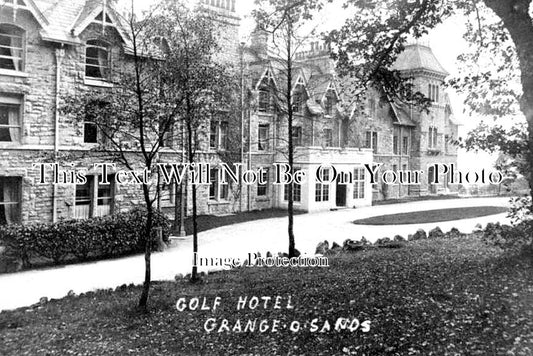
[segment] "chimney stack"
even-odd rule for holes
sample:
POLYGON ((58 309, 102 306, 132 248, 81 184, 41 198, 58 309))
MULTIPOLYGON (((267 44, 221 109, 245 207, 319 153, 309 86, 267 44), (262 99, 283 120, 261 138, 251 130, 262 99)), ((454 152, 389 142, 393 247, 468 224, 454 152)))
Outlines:
POLYGON ((266 58, 268 51, 268 33, 260 28, 256 27, 256 29, 252 32, 251 37, 251 44, 250 48, 256 52, 261 58, 266 58))

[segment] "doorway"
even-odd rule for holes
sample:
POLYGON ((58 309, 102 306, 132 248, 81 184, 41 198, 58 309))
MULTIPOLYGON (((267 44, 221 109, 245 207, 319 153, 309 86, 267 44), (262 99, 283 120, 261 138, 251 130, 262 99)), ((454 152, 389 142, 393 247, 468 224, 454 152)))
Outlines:
POLYGON ((346 207, 346 198, 347 186, 344 182, 344 184, 340 183, 340 176, 337 180, 336 185, 336 206, 339 207, 346 207))
POLYGON ((436 194, 437 192, 437 186, 436 184, 432 184, 432 182, 434 182, 436 178, 435 173, 435 168, 434 166, 430 166, 428 170, 428 189, 430 194, 436 194))

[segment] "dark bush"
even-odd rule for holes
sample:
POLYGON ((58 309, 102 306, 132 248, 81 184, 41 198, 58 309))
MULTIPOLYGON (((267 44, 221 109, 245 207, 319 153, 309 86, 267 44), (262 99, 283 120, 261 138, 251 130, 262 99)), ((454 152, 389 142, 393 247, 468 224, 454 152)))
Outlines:
MULTIPOLYGON (((31 265, 32 260, 36 260, 43 264, 50 263, 59 264, 68 260, 74 262, 84 261, 106 257, 113 257, 131 253, 144 251, 147 214, 145 210, 135 209, 129 212, 83 220, 63 220, 56 223, 0 226, 0 246, 6 247, 3 255, 21 263, 26 268, 31 265)), ((170 221, 162 214, 156 211, 153 216, 152 243, 152 250, 159 248, 157 233, 161 229, 163 242, 168 242, 170 233, 170 221)))
POLYGON ((483 231, 483 240, 488 243, 506 250, 513 250, 520 249, 527 246, 531 246, 533 241, 533 220, 528 220, 512 226, 508 225, 502 225, 499 223, 489 223, 483 231))

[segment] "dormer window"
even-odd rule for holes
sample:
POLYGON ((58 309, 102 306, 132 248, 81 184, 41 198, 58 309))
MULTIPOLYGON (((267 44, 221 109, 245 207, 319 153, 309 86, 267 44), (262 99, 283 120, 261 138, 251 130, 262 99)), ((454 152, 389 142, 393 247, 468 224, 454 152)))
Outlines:
POLYGON ((20 71, 24 71, 24 31, 16 26, 7 24, 0 24, 0 68, 9 70, 20 71))
POLYGON ((106 42, 98 40, 88 40, 86 46, 85 72, 85 76, 92 79, 104 80, 108 80, 110 76, 110 51, 109 46, 106 42))
POLYGON ((264 75, 258 87, 259 91, 258 106, 258 111, 268 113, 272 112, 273 106, 274 106, 274 102, 272 93, 275 88, 275 83, 274 79, 270 70, 267 70, 264 75))
POLYGON ((337 94, 334 86, 331 82, 328 86, 324 100, 324 111, 325 115, 330 116, 332 116, 334 112, 334 108, 337 102, 337 94))
POLYGON ((270 112, 271 110, 271 97, 270 92, 266 87, 265 89, 261 89, 259 92, 259 111, 262 112, 270 112))
POLYGON ((299 77, 293 90, 293 112, 298 113, 303 113, 304 104, 306 100, 305 88, 305 84, 303 78, 299 77))

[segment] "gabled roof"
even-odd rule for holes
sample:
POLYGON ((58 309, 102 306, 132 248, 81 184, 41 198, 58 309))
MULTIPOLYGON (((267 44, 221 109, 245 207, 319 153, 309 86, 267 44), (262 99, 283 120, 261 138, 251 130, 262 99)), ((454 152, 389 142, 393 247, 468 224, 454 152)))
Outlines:
POLYGON ((393 70, 406 71, 425 70, 445 77, 449 75, 449 74, 440 63, 429 46, 417 43, 406 45, 404 50, 400 53, 392 67, 393 70))
POLYGON ((411 116, 407 108, 403 105, 395 103, 391 101, 390 103, 392 111, 394 114, 393 120, 394 118, 393 124, 404 126, 416 127, 417 126, 415 122, 411 120, 410 116, 411 116))
POLYGON ((315 101, 321 102, 327 94, 329 90, 333 91, 337 97, 337 99, 342 100, 335 85, 335 81, 332 75, 328 74, 320 74, 314 75, 310 78, 308 85, 309 89, 313 94, 315 101))
POLYGON ((106 12, 125 43, 129 42, 126 32, 118 14, 111 6, 112 1, 106 0, 23 0, 27 8, 33 15, 41 27, 41 37, 47 41, 64 43, 69 44, 81 44, 79 34, 105 9, 106 12))
POLYGON ((34 17, 41 27, 44 27, 50 24, 48 21, 34 1, 35 0, 15 0, 11 3, 3 2, 2 6, 7 6, 11 8, 18 9, 27 9, 34 17))
POLYGON ((265 67, 261 75, 258 79, 254 80, 254 89, 258 89, 261 84, 262 81, 267 77, 273 81, 274 87, 278 88, 277 87, 276 76, 274 71, 270 64, 265 67))

